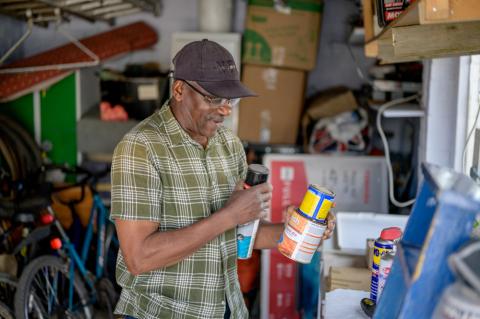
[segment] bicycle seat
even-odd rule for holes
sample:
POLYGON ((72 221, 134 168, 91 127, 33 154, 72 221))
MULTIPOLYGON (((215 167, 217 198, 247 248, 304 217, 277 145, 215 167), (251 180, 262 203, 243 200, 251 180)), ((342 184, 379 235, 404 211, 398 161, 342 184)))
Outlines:
POLYGON ((23 200, 19 203, 17 211, 23 212, 24 211, 37 211, 45 208, 49 206, 50 202, 49 198, 48 198, 41 196, 34 196, 23 200))

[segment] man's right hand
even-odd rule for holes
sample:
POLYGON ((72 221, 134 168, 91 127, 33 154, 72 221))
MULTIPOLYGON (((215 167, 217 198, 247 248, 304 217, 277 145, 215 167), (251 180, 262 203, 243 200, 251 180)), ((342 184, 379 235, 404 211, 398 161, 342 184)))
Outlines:
POLYGON ((257 219, 265 218, 267 216, 270 206, 270 202, 272 195, 272 185, 269 183, 265 183, 250 187, 249 189, 243 189, 244 181, 240 181, 236 186, 232 194, 227 202, 222 209, 223 213, 229 216, 229 217, 232 222, 231 226, 234 227, 238 225, 247 223, 257 219))

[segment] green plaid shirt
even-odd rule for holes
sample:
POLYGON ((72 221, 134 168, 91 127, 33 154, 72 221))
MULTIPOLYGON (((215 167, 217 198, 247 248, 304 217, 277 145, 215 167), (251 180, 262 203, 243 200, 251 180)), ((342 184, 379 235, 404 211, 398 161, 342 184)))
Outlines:
MULTIPOLYGON (((242 144, 228 129, 221 127, 209 141, 206 149, 196 142, 182 129, 172 113, 169 105, 164 105, 161 109, 131 130, 117 146, 114 152, 112 167, 111 217, 129 220, 147 220, 159 223, 159 232, 184 228, 210 215, 222 207, 228 199, 237 181, 245 177, 247 166, 242 144)), ((240 290, 237 273, 236 233, 233 228, 209 242, 193 254, 174 265, 135 276, 127 270, 121 251, 118 258, 116 275, 118 284, 123 288, 115 312, 139 318, 223 318, 226 298, 232 312, 232 318, 247 318, 248 314, 240 290)))

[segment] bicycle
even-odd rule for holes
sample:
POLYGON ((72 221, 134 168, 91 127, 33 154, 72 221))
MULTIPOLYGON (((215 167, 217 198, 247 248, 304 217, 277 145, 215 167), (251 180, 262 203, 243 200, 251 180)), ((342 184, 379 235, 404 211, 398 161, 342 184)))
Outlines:
POLYGON ((41 212, 43 208, 48 205, 48 201, 41 197, 31 197, 17 204, 12 201, 0 201, 0 219, 1 223, 0 232, 0 253, 2 257, 2 263, 4 272, 0 272, 0 318, 14 318, 13 313, 14 297, 17 285, 17 277, 23 270, 28 262, 37 256, 45 253, 45 250, 41 248, 43 239, 47 238, 50 234, 50 230, 44 225, 41 212))
POLYGON ((29 318, 44 318, 54 316, 64 316, 78 318, 90 318, 94 315, 92 305, 97 303, 103 306, 110 318, 113 318, 113 306, 116 302, 118 295, 111 281, 105 274, 105 258, 111 249, 118 249, 118 241, 115 236, 113 223, 109 220, 107 210, 94 186, 101 174, 93 174, 81 168, 76 168, 74 172, 88 175, 79 184, 83 186, 88 185, 92 189, 93 199, 93 204, 82 248, 80 254, 76 249, 55 214, 51 206, 46 207, 52 219, 52 228, 59 235, 51 240, 52 248, 56 249, 58 256, 42 256, 29 263, 19 279, 15 296, 15 314, 18 319, 29 318), (95 222, 97 230, 96 250, 94 272, 88 270, 86 266, 90 251, 90 245, 93 239, 95 222))

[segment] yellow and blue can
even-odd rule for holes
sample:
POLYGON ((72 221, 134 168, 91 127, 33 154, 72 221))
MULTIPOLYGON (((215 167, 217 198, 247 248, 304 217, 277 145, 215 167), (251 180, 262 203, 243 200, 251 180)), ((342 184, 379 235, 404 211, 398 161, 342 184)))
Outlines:
POLYGON ((302 215, 319 223, 325 223, 328 213, 334 204, 335 194, 330 190, 324 187, 314 184, 310 184, 305 195, 301 204, 298 210, 302 215))

